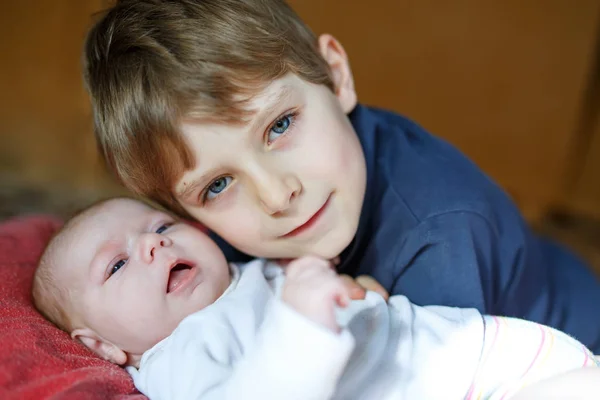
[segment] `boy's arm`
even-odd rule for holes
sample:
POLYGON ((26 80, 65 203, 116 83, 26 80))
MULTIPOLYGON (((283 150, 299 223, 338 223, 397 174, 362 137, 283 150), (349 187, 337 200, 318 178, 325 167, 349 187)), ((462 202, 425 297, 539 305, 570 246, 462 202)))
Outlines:
POLYGON ((539 294, 546 278, 543 270, 539 272, 537 281, 527 282, 529 276, 524 273, 525 238, 514 235, 508 240, 499 235, 495 228, 486 218, 471 212, 450 212, 431 217, 423 221, 406 235, 401 241, 395 266, 395 282, 391 290, 392 295, 403 294, 417 304, 426 305, 439 305, 476 308, 484 314, 513 315, 529 308, 539 294), (529 283, 527 290, 522 290, 522 285, 529 283), (510 308, 515 304, 520 304, 520 309, 510 308))
POLYGON ((193 338, 187 337, 150 358, 139 374, 134 374, 136 386, 150 398, 219 400, 258 399, 262 400, 299 399, 329 399, 353 349, 354 342, 348 331, 336 334, 314 323, 296 312, 279 300, 274 300, 268 308, 262 325, 258 332, 253 348, 244 349, 245 355, 238 361, 233 359, 235 350, 222 350, 231 348, 231 326, 210 326, 210 332, 194 332, 193 338), (221 355, 224 351, 229 353, 231 358, 225 361, 221 355))
POLYGON ((496 221, 473 212, 455 211, 428 218, 406 235, 399 244, 396 262, 393 271, 381 271, 380 276, 374 275, 382 283, 390 280, 384 273, 393 274, 392 294, 404 294, 417 304, 439 304, 464 307, 474 307, 483 313, 519 317, 554 327, 575 337, 596 353, 600 352, 600 321, 596 308, 600 301, 600 283, 589 268, 573 255, 552 243, 544 241, 533 235, 525 223, 514 215, 505 215, 502 221, 496 221))

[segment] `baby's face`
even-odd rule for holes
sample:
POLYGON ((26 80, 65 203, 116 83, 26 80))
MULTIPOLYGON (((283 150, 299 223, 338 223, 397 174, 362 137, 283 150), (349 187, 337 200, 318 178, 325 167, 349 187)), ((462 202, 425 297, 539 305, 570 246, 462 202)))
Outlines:
POLYGON ((73 240, 69 241, 70 247, 61 261, 70 269, 66 275, 73 285, 65 284, 75 289, 84 325, 127 352, 139 355, 170 334, 185 317, 211 304, 220 297, 230 283, 230 274, 227 262, 219 248, 202 232, 188 224, 176 221, 170 216, 133 200, 117 199, 104 204, 93 214, 74 226, 73 240))

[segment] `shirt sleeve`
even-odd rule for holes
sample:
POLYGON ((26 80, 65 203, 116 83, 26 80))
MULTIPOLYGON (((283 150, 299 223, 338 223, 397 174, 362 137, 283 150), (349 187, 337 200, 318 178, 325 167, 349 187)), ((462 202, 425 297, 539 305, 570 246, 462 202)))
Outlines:
POLYGON ((184 399, 221 400, 258 399, 262 400, 297 399, 330 399, 355 344, 352 337, 347 331, 336 334, 316 324, 302 316, 280 301, 273 301, 268 309, 254 345, 235 361, 215 356, 215 349, 220 346, 219 354, 223 354, 223 347, 228 346, 228 327, 211 327, 209 336, 197 332, 170 342, 171 346, 164 348, 144 365, 138 374, 133 374, 136 385, 144 394, 153 399, 184 399))
POLYGON ((395 281, 392 288, 392 294, 403 294, 417 304, 424 305, 435 304, 458 307, 473 307, 484 313, 523 317, 524 311, 531 308, 534 302, 542 293, 540 289, 547 278, 544 268, 524 274, 525 261, 529 250, 527 233, 526 229, 516 229, 512 232, 499 233, 496 227, 487 219, 477 213, 469 212, 450 212, 428 218, 406 235, 400 246, 395 268, 395 281), (533 279, 531 272, 535 274, 533 279))
POLYGON ((389 276, 374 277, 383 282, 392 279, 391 294, 404 294, 417 304, 426 305, 436 304, 463 307, 473 307, 486 314, 516 317, 544 324, 565 332, 579 340, 596 353, 600 352, 600 321, 597 317, 597 306, 600 302, 600 281, 587 265, 566 249, 534 234, 523 219, 515 213, 505 213, 491 218, 475 212, 456 211, 441 214, 425 219, 415 228, 405 234, 397 244, 396 260, 389 276))
POLYGON ((484 325, 482 315, 474 309, 455 308, 438 306, 419 307, 413 304, 404 296, 392 296, 389 300, 390 309, 394 310, 400 322, 396 324, 399 340, 396 351, 399 371, 396 381, 396 394, 387 398, 410 399, 464 399, 474 378, 481 355, 484 335, 484 325))
MULTIPOLYGON (((469 391, 468 399, 511 399, 523 388, 548 378, 557 378, 570 371, 586 368, 596 368, 600 366, 590 351, 578 341, 561 332, 546 326, 518 319, 484 316, 484 342, 482 354, 469 391)), ((564 393, 552 398, 574 398, 564 393)))

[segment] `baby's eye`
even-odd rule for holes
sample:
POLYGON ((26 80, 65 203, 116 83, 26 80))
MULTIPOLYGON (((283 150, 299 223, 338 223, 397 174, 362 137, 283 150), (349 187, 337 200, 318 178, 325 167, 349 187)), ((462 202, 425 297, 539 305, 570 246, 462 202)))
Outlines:
POLYGON ((127 260, 123 259, 118 261, 111 267, 109 274, 109 278, 120 269, 124 266, 127 260))
POLYGON ((162 224, 156 231, 157 234, 160 234, 167 230, 167 229, 174 224, 170 223, 164 223, 166 224, 162 224))
POLYGON ((222 192, 230 185, 233 178, 230 176, 224 176, 217 179, 210 184, 206 191, 205 196, 205 200, 211 200, 215 198, 222 192))
POLYGON ((267 143, 271 143, 286 132, 293 123, 295 116, 294 114, 287 114, 275 121, 273 125, 270 128, 268 132, 267 143))

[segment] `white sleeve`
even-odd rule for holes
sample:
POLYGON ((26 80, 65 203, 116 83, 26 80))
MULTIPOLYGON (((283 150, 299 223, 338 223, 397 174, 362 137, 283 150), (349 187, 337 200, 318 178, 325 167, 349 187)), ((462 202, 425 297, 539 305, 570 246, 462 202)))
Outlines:
POLYGON ((231 326, 211 326, 210 332, 197 332, 193 335, 187 335, 171 342, 148 360, 141 370, 132 372, 137 387, 152 400, 167 399, 237 400, 326 399, 331 397, 354 346, 354 340, 347 331, 335 334, 300 315, 279 300, 273 300, 269 305, 253 346, 242 356, 227 348, 234 339, 231 335, 231 326), (222 354, 229 353, 229 360, 224 360, 222 354))
MULTIPOLYGON (((586 367, 598 368, 600 365, 591 352, 581 343, 564 333, 550 327, 524 320, 505 317, 485 316, 485 338, 482 356, 471 388, 472 398, 511 398, 523 388, 541 381, 562 376, 568 372, 586 367)), ((556 393, 556 398, 568 398, 565 394, 556 393)), ((539 389, 542 390, 546 384, 542 384, 539 389)), ((560 385, 556 383, 556 388, 561 389, 560 385)))
POLYGON ((479 363, 483 346, 484 326, 482 314, 473 309, 465 309, 437 306, 419 306, 412 304, 405 296, 394 296, 389 298, 389 304, 399 322, 397 333, 399 340, 396 352, 398 365, 401 372, 396 380, 397 398, 414 399, 457 399, 464 398, 468 392, 479 363))

